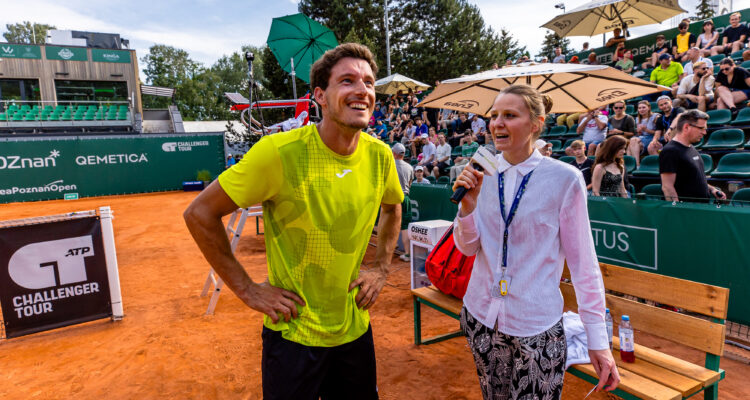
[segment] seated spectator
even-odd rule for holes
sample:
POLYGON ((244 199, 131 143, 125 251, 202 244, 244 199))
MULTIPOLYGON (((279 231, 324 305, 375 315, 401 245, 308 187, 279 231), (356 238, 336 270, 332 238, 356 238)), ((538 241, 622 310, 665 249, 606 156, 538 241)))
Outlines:
POLYGON ((656 128, 656 122, 661 115, 657 113, 652 113, 650 103, 646 100, 640 100, 637 106, 636 129, 636 136, 630 139, 627 154, 634 157, 639 167, 641 156, 648 148, 654 136, 656 128))
POLYGON ((635 135, 635 120, 629 115, 625 114, 625 109, 626 105, 624 101, 618 101, 613 104, 614 115, 610 116, 608 121, 609 125, 609 128, 607 132, 607 136, 618 135, 624 136, 627 140, 635 135))
POLYGON ((589 51, 589 42, 584 42, 582 46, 581 54, 589 51))
POLYGON ((736 52, 743 48, 748 34, 747 27, 740 24, 740 19, 741 15, 739 12, 735 12, 729 17, 730 26, 723 31, 720 45, 713 46, 711 49, 711 55, 717 55, 721 53, 725 53, 736 52))
POLYGON ((622 42, 617 45, 613 55, 613 60, 615 63, 625 57, 625 52, 627 49, 625 48, 625 44, 626 43, 622 42))
POLYGON ((744 50, 742 54, 742 60, 743 62, 748 61, 750 61, 750 49, 746 50, 744 50))
POLYGON ((478 115, 479 114, 475 114, 472 116, 471 129, 472 131, 475 135, 480 133, 481 132, 485 132, 487 129, 485 120, 478 115))
POLYGON ((624 56, 617 61, 615 65, 615 68, 619 69, 626 73, 630 74, 634 67, 634 63, 632 59, 632 51, 628 49, 624 51, 624 56))
POLYGON ((569 114, 559 114, 556 119, 556 125, 561 126, 566 125, 570 129, 574 124, 578 123, 581 113, 571 113, 569 114))
POLYGON ((682 79, 679 86, 676 91, 675 95, 674 106, 682 106, 688 109, 697 108, 702 111, 706 111, 707 105, 713 102, 714 98, 714 84, 715 80, 713 76, 709 71, 705 62, 699 61, 692 65, 693 74, 688 75, 682 79))
POLYGON ((400 126, 395 126, 397 127, 392 128, 388 135, 389 136, 389 140, 390 142, 394 142, 403 143, 404 136, 400 126))
POLYGON ((381 110, 381 105, 380 103, 376 103, 375 106, 375 108, 372 116, 374 117, 376 121, 379 120, 383 120, 385 117, 384 113, 381 110))
POLYGON ((659 63, 659 57, 670 52, 670 48, 669 44, 665 40, 664 35, 660 34, 656 36, 656 41, 654 51, 651 56, 647 61, 642 64, 643 69, 651 68, 655 68, 659 63))
POLYGON ((565 57, 562 53, 562 51, 560 47, 555 47, 554 49, 555 57, 554 57, 552 62, 555 63, 563 63, 567 62, 565 57))
POLYGON ((692 47, 693 47, 696 41, 696 37, 688 31, 688 23, 682 21, 678 26, 679 33, 675 38, 675 46, 673 46, 672 51, 675 60, 679 62, 683 62, 687 60, 686 59, 687 51, 692 47))
POLYGON ((667 201, 706 201, 712 196, 723 200, 727 197, 717 188, 707 184, 704 167, 700 154, 692 145, 698 142, 706 134, 708 115, 698 110, 689 110, 681 115, 675 126, 675 136, 663 149, 659 154, 659 169, 661 177, 662 190, 667 201))
POLYGON ((417 117, 423 121, 427 121, 427 117, 426 112, 424 107, 418 107, 419 100, 415 94, 411 98, 410 113, 411 119, 416 121, 417 117))
POLYGON ((659 66, 652 71, 650 77, 650 81, 663 86, 670 87, 675 84, 678 83, 684 72, 682 65, 678 62, 672 61, 670 54, 662 54, 659 58, 659 66))
POLYGON ((440 128, 447 131, 451 134, 455 129, 455 125, 454 121, 458 120, 458 113, 452 110, 445 109, 441 109, 438 118, 438 124, 440 128))
POLYGON ((570 148, 575 159, 569 163, 577 168, 583 175, 587 190, 591 190, 591 183, 592 169, 594 161, 586 156, 586 148, 585 143, 581 140, 576 140, 571 144, 570 148))
POLYGON ((446 170, 450 167, 451 159, 451 154, 452 148, 446 141, 445 135, 441 132, 438 136, 438 144, 436 148, 436 164, 432 171, 432 175, 436 177, 440 177, 442 170, 446 170))
POLYGON ((436 145, 429 141, 429 135, 425 133, 420 136, 422 144, 422 149, 421 158, 417 165, 422 166, 426 169, 427 173, 431 172, 435 165, 437 164, 436 159, 436 145))
POLYGON ((236 162, 235 158, 230 155, 228 156, 227 157, 226 164, 225 168, 229 168, 234 165, 236 164, 236 162))
POLYGON ((454 147, 461 145, 461 139, 466 135, 467 131, 471 131, 471 121, 467 119, 467 114, 461 111, 458 115, 458 119, 454 121, 453 126, 453 130, 454 134, 449 139, 449 144, 454 147))
POLYGON ((703 58, 700 51, 697 47, 693 47, 688 50, 686 60, 687 62, 684 66, 684 73, 687 77, 687 75, 693 74, 693 65, 697 62, 704 62, 708 70, 713 76, 713 61, 709 58, 703 58))
POLYGON ((671 140, 672 130, 676 117, 685 111, 682 107, 674 107, 671 98, 665 95, 663 95, 657 99, 657 105, 662 112, 661 116, 657 119, 655 132, 652 140, 647 149, 649 154, 652 155, 658 154, 666 143, 671 140))
POLYGON ((613 37, 609 39, 605 45, 607 47, 613 47, 619 44, 620 43, 624 43, 626 39, 623 35, 621 37, 622 29, 618 27, 619 28, 614 28, 613 33, 613 37))
POLYGON ((597 196, 628 197, 624 182, 624 177, 625 173, 623 157, 626 151, 627 141, 624 137, 617 135, 608 138, 601 146, 601 148, 596 157, 592 175, 592 195, 597 196))
POLYGON ((717 32, 713 23, 711 20, 706 20, 703 25, 703 32, 698 36, 697 45, 701 52, 701 55, 707 57, 711 55, 711 48, 715 46, 718 42, 719 37, 719 33, 717 32))
POLYGON ((388 132, 385 125, 383 123, 383 119, 376 119, 374 130, 375 135, 382 140, 386 140, 387 137, 388 139, 388 132))
POLYGON ((464 166, 468 163, 471 157, 477 150, 479 146, 476 142, 472 142, 471 135, 468 135, 467 138, 468 143, 461 147, 461 156, 457 157, 454 161, 454 166, 450 168, 450 180, 453 181, 460 175, 463 170, 464 166))
POLYGON ((597 59, 596 53, 592 51, 592 52, 589 53, 587 60, 583 61, 583 64, 594 65, 598 65, 600 64, 597 59))
POLYGON ((715 95, 717 99, 717 109, 730 109, 734 114, 737 108, 736 104, 746 101, 750 96, 750 72, 742 67, 736 66, 731 58, 726 58, 720 62, 720 71, 717 75, 716 80, 716 84, 715 95))
MULTIPOLYGON (((602 114, 602 107, 581 115, 577 129, 577 133, 583 135, 583 140, 587 147, 588 155, 594 155, 596 150, 597 145, 604 141, 607 130, 608 118, 602 114)), ((569 148, 565 150, 567 155, 573 155, 569 148)))
POLYGON ((430 184, 430 181, 425 178, 425 171, 423 166, 416 166, 415 168, 414 166, 414 171, 415 177, 413 183, 426 184, 430 184))
POLYGON ((545 141, 541 139, 537 139, 535 142, 535 146, 542 156, 549 157, 552 155, 552 144, 545 141))

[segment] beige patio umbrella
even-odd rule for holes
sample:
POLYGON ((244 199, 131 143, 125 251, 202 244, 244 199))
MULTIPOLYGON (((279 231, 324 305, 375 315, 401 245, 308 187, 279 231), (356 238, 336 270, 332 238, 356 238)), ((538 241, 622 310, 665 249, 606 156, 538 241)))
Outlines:
POLYGON ((426 90, 431 86, 408 77, 396 73, 378 80, 375 83, 375 88, 377 93, 389 95, 395 94, 400 90, 407 93, 410 89, 415 92, 426 90))
POLYGON ((590 2, 558 16, 541 26, 552 30, 559 36, 563 37, 570 36, 592 36, 612 31, 617 28, 640 26, 658 23, 688 11, 681 8, 677 0, 603 0, 590 2))
POLYGON ((417 106, 450 109, 488 116, 495 98, 502 89, 513 84, 527 84, 550 96, 554 102, 551 112, 558 113, 581 112, 594 109, 607 104, 669 89, 640 79, 608 66, 573 64, 550 64, 546 63, 511 66, 444 81, 417 106))

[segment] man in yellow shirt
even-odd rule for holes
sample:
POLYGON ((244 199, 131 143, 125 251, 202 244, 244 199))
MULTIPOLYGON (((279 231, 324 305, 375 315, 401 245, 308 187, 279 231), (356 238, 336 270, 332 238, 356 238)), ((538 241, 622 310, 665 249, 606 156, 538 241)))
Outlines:
POLYGON ((368 124, 375 105, 374 81, 377 67, 370 51, 364 46, 347 42, 325 53, 311 68, 311 87, 324 116, 321 123, 265 137, 252 147, 241 162, 226 171, 194 200, 184 214, 190 231, 207 260, 227 285, 247 306, 264 314, 262 369, 264 399, 336 399, 341 398, 378 399, 374 347, 368 312, 383 288, 399 229, 402 195, 392 151, 384 143, 361 132, 368 124), (220 218, 240 207, 246 207, 262 202, 269 280, 255 283, 233 255, 220 218), (382 208, 375 261, 372 268, 360 268, 379 208, 382 208))

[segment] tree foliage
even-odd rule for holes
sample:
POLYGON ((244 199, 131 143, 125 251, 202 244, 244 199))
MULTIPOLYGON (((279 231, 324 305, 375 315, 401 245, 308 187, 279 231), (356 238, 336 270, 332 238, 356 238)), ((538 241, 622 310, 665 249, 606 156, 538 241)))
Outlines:
POLYGON ((705 0, 701 0, 696 8, 696 15, 699 20, 701 20, 715 17, 716 11, 713 5, 713 1, 705 0))
POLYGON ((6 31, 2 36, 10 43, 44 44, 45 43, 48 30, 53 30, 57 28, 51 25, 35 23, 24 21, 24 22, 12 24, 6 24, 6 31))
POLYGON ((551 63, 555 56, 554 50, 556 47, 560 47, 563 55, 567 54, 571 51, 570 44, 570 40, 566 38, 562 38, 552 31, 548 31, 544 38, 543 45, 540 51, 536 56, 538 58, 547 57, 551 63))

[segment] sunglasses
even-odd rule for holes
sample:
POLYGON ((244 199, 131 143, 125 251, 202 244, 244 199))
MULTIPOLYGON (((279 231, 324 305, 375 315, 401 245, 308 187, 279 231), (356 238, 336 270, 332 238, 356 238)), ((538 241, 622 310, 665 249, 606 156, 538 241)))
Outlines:
POLYGON ((727 72, 731 70, 731 68, 727 67, 729 68, 720 68, 720 71, 723 72, 727 72))
POLYGON ((616 110, 618 109, 622 109, 625 107, 619 106, 615 106, 612 108, 616 110))
POLYGON ((693 127, 702 131, 708 130, 706 126, 699 126, 692 124, 690 124, 688 123, 689 126, 693 127))

